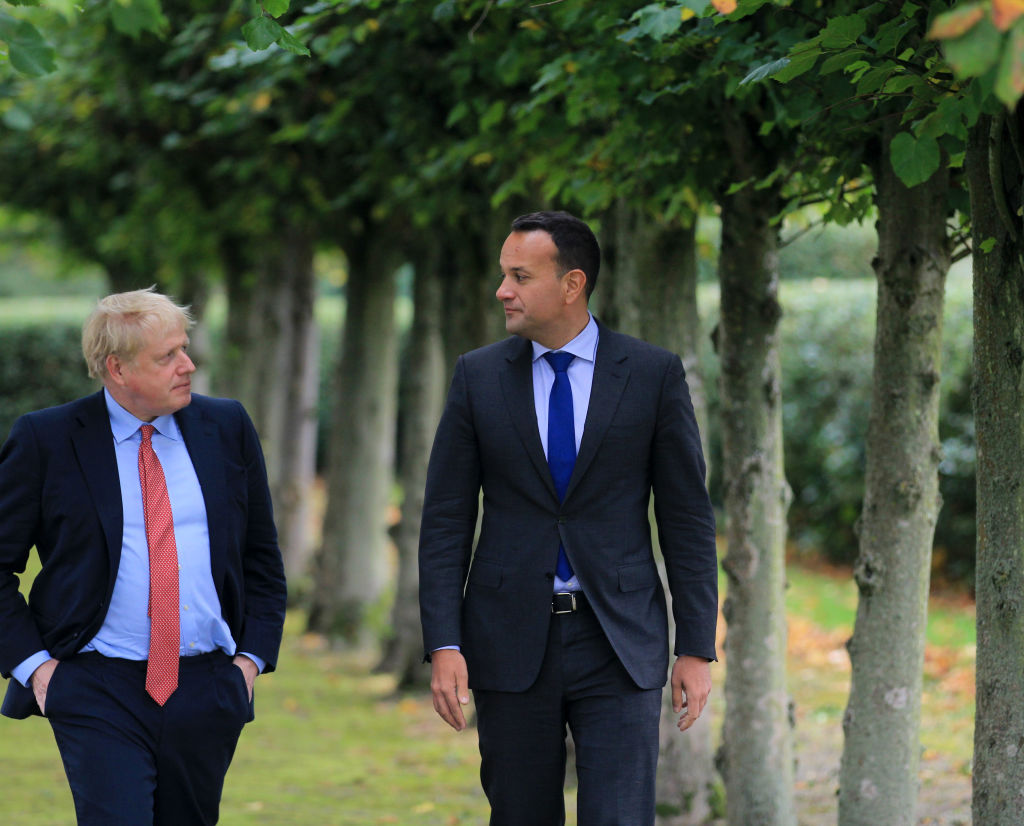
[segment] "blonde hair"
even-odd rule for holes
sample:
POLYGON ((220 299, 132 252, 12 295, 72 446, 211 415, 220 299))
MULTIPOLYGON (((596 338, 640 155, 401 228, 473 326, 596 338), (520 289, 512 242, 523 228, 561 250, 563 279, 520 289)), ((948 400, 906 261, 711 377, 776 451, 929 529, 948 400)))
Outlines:
POLYGON ((193 321, 188 307, 176 305, 169 297, 156 292, 155 285, 145 289, 113 294, 101 299, 83 326, 82 349, 90 377, 101 380, 107 376, 106 360, 109 355, 115 355, 128 362, 132 361, 144 345, 147 334, 155 331, 162 334, 191 328, 193 321))

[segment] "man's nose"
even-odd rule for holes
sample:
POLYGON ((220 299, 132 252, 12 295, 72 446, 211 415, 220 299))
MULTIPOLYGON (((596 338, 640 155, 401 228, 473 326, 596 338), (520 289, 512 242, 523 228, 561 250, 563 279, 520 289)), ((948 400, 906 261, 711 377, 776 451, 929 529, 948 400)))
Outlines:
POLYGON ((178 370, 184 373, 190 373, 195 372, 196 368, 195 364, 187 353, 182 353, 182 360, 178 370))
POLYGON ((496 297, 499 301, 505 301, 514 297, 513 291, 509 288, 507 279, 503 279, 495 293, 496 297))

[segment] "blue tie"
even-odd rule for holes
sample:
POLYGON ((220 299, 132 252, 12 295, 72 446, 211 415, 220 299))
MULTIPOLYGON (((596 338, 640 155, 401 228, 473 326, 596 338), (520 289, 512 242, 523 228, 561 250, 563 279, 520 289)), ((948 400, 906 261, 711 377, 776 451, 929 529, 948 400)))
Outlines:
MULTIPOLYGON (((560 500, 564 499, 576 460, 576 448, 572 392, 567 372, 569 365, 575 357, 568 352, 548 352, 543 355, 555 372, 555 378, 549 398, 547 458, 557 494, 560 500)), ((573 571, 563 547, 560 543, 556 571, 560 580, 567 581, 573 577, 573 571)))

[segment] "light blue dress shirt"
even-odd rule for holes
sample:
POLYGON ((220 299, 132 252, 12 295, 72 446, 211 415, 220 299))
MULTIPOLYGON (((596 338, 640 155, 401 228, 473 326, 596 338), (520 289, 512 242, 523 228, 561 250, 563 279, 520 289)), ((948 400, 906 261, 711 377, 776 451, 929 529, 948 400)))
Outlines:
MULTIPOLYGON (((233 656, 237 647, 222 614, 212 575, 207 517, 202 491, 184 441, 173 414, 154 419, 153 448, 163 468, 171 504, 179 566, 181 657, 221 650, 233 656)), ((105 656, 134 660, 148 659, 150 624, 148 613, 149 587, 149 553, 146 539, 138 461, 142 421, 124 409, 104 390, 113 436, 124 516, 121 554, 114 588, 103 625, 81 651, 96 651, 105 656)), ((11 673, 25 686, 35 669, 51 656, 43 650, 18 665, 11 673)), ((246 653, 263 672, 266 663, 253 654, 246 653)))
MULTIPOLYGON (((580 447, 591 394, 599 335, 599 329, 591 314, 587 325, 576 337, 557 351, 572 353, 575 357, 567 369, 573 399, 574 434, 577 454, 580 447)), ((555 379, 554 370, 543 355, 551 350, 534 341, 532 369, 535 407, 540 436, 545 455, 547 455, 548 415, 550 393, 555 379)), ((580 585, 576 576, 565 582, 555 575, 554 592, 580 590, 580 585)))

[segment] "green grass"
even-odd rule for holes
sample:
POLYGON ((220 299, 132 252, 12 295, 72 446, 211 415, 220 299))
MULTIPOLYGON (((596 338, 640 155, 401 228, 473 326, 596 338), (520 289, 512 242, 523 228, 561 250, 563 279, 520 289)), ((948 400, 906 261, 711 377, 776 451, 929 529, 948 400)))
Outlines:
MULTIPOLYGON (((455 734, 435 716, 428 693, 396 694, 391 677, 373 674, 370 656, 331 651, 319 637, 302 634, 304 616, 290 613, 278 671, 257 682, 257 719, 244 732, 223 793, 221 824, 275 824, 279 826, 401 824, 405 826, 445 826, 486 823, 488 808, 478 782, 478 753, 474 730, 455 734)), ((790 566, 787 600, 790 623, 789 679, 797 710, 798 753, 838 761, 840 723, 849 687, 849 662, 842 647, 852 628, 857 591, 850 578, 790 566)), ((928 629, 944 641, 929 648, 923 707, 923 783, 942 782, 947 773, 969 770, 974 704, 968 688, 973 666, 973 620, 971 612, 952 603, 935 606, 928 629)), ((41 826, 72 823, 74 810, 52 736, 44 720, 13 721, 0 717, 0 761, 9 769, 0 774, 5 826, 41 826)), ((723 670, 716 665, 716 705, 720 714, 723 670)), ((568 824, 576 824, 570 791, 568 824)))
MULTIPOLYGON (((790 565, 787 570, 787 578, 790 586, 787 592, 787 611, 804 616, 826 630, 846 630, 852 634, 857 606, 857 589, 851 574, 822 575, 796 565, 790 565)), ((949 600, 935 599, 930 601, 926 640, 929 645, 962 647, 973 646, 976 640, 975 618, 973 608, 968 609, 949 600)))

